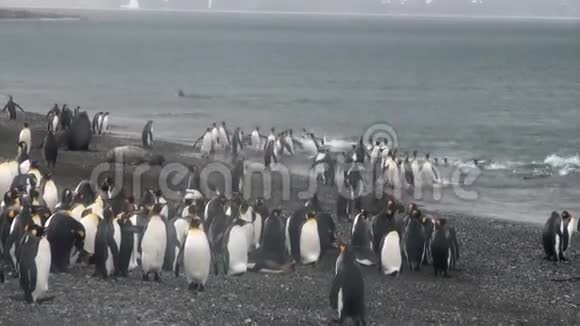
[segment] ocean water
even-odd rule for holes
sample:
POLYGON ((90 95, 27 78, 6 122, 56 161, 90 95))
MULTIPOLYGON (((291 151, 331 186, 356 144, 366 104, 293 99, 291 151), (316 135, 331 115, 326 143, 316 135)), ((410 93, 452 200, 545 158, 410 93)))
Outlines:
POLYGON ((567 209, 578 212, 580 206, 580 21, 453 19, 210 14, 142 13, 91 13, 83 20, 0 21, 0 95, 12 94, 24 108, 45 113, 55 102, 81 106, 92 114, 97 111, 111 111, 114 132, 129 134, 138 134, 147 119, 155 120, 155 135, 169 140, 192 143, 211 122, 227 121, 231 127, 238 126, 248 130, 258 125, 264 130, 274 127, 307 128, 335 143, 347 143, 356 139, 375 123, 387 123, 396 131, 401 148, 449 158, 453 168, 441 168, 444 175, 458 166, 464 168, 474 159, 480 160, 483 171, 472 187, 478 192, 477 200, 462 200, 447 190, 442 201, 427 205, 432 208, 542 223, 552 210, 567 209), (192 96, 183 99, 176 95, 179 89, 192 96))

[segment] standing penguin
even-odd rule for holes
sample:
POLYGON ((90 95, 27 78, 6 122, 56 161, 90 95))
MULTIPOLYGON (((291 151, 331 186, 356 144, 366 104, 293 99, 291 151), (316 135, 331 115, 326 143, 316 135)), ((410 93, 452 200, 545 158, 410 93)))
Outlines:
POLYGON ((43 233, 43 227, 32 224, 26 226, 26 233, 22 240, 22 247, 18 262, 19 266, 19 277, 20 285, 24 292, 25 300, 30 303, 36 302, 42 295, 48 291, 48 280, 50 272, 51 260, 51 256, 50 245, 46 237, 43 233))
POLYGON ((347 318, 351 318, 356 326, 363 326, 367 324, 366 319, 365 293, 363 276, 359 268, 355 263, 354 255, 349 247, 341 243, 339 257, 337 258, 335 275, 332 284, 330 294, 330 302, 331 308, 336 309, 338 313, 338 322, 341 326, 347 318))
POLYGON ((318 223, 315 212, 309 212, 306 220, 301 224, 299 242, 300 256, 302 264, 315 264, 319 259, 321 255, 322 249, 320 236, 319 232, 318 223))
POLYGON ((43 150, 44 158, 49 169, 52 167, 53 171, 56 167, 56 164, 58 156, 58 143, 56 138, 53 132, 49 131, 45 137, 42 146, 43 150))
POLYGON ((85 239, 83 248, 85 253, 88 257, 89 262, 93 262, 95 251, 95 244, 98 228, 101 218, 94 213, 90 213, 81 218, 80 222, 83 226, 85 230, 85 239))
POLYGON ((254 236, 254 245, 256 249, 260 248, 262 242, 264 226, 264 219, 270 215, 266 206, 265 206, 263 198, 258 198, 255 203, 252 209, 254 216, 253 224, 254 236))
POLYGON ((413 210, 410 214, 410 218, 405 228, 403 235, 403 251, 408 266, 410 270, 418 271, 423 260, 425 240, 424 235, 423 227, 420 221, 420 214, 418 210, 413 210))
POLYGON ((25 122, 22 129, 19 134, 19 138, 18 143, 24 142, 26 145, 26 155, 30 154, 30 151, 32 147, 32 138, 31 131, 27 122, 25 122))
POLYGON ((98 225, 95 237, 94 253, 95 269, 95 276, 100 276, 106 279, 118 270, 119 262, 119 252, 121 240, 121 233, 119 224, 114 219, 113 213, 110 207, 106 206, 103 211, 103 219, 98 225))
POLYGON ((163 266, 167 243, 167 237, 166 226, 160 214, 164 205, 162 204, 155 204, 151 210, 149 220, 144 229, 140 244, 141 259, 143 271, 143 281, 149 281, 149 274, 154 273, 154 281, 161 282, 160 274, 163 266))
POLYGON ((95 114, 92 121, 92 128, 93 134, 100 134, 101 126, 102 122, 102 118, 103 112, 99 112, 95 114))
POLYGON ((563 247, 564 253, 565 254, 566 254, 568 249, 571 247, 571 242, 573 233, 576 232, 580 232, 580 225, 577 217, 574 216, 569 218, 567 223, 565 227, 567 234, 567 241, 565 241, 564 248, 563 247))
POLYGON ((262 140, 261 142, 262 137, 260 133, 260 131, 259 127, 257 127, 252 131, 251 136, 251 146, 258 151, 262 149, 262 140))
POLYGON ((365 266, 373 266, 375 263, 372 248, 372 240, 370 226, 368 220, 368 213, 364 210, 355 216, 352 229, 352 235, 351 246, 356 262, 365 266))
POLYGON ((402 266, 402 258, 400 244, 400 239, 399 232, 395 230, 392 230, 387 232, 384 236, 381 241, 380 248, 378 249, 379 255, 379 272, 381 272, 385 275, 392 275, 400 273, 402 266))
POLYGON ((227 129, 226 124, 223 120, 221 125, 218 130, 219 132, 219 138, 220 142, 225 149, 228 149, 230 146, 230 135, 227 129))
MULTIPOLYGON (((183 265, 189 290, 195 290, 204 291, 205 286, 210 272, 211 262, 211 252, 207 236, 201 227, 201 220, 198 218, 192 218, 188 232, 179 254, 180 260, 183 260, 183 265)), ((177 277, 179 274, 179 262, 175 271, 177 277)))
POLYGON ((237 127, 231 137, 232 153, 233 157, 237 157, 237 156, 243 149, 243 135, 241 129, 237 127))
POLYGON ((5 112, 7 109, 9 113, 9 120, 15 120, 16 118, 16 110, 17 108, 21 110, 23 113, 25 112, 21 106, 15 102, 14 103, 13 98, 14 97, 10 96, 8 101, 4 107, 2 111, 3 112, 5 112))
POLYGON ((432 238, 431 245, 431 251, 433 262, 434 273, 436 277, 440 272, 447 278, 450 268, 452 256, 451 249, 451 244, 449 240, 449 230, 446 225, 446 219, 437 219, 435 225, 435 230, 432 238))
POLYGON ((235 275, 241 275, 247 271, 248 259, 248 252, 247 250, 248 246, 247 242, 248 240, 246 232, 244 230, 244 226, 248 223, 240 218, 237 218, 232 225, 231 224, 225 233, 223 243, 222 254, 225 274, 230 276, 235 275))
POLYGON ((568 242, 568 229, 566 226, 572 216, 565 210, 561 215, 554 211, 546 223, 543 230, 543 244, 546 255, 546 259, 557 261, 561 260, 566 261, 567 259, 564 255, 564 244, 568 242))
POLYGON ((288 270, 289 267, 293 266, 293 263, 288 260, 289 256, 286 249, 285 238, 285 229, 284 222, 279 209, 277 209, 272 211, 271 215, 264 222, 263 236, 260 248, 256 253, 255 258, 255 264, 250 269, 251 271, 267 273, 280 273, 288 270))
POLYGON ((101 133, 108 133, 109 131, 109 125, 110 127, 109 120, 109 112, 105 112, 102 119, 101 133))
POLYGON ((153 130, 152 123, 153 125, 153 120, 148 120, 142 131, 142 144, 144 148, 152 148, 153 144, 153 130))
POLYGON ((373 249, 377 255, 380 253, 380 244, 384 236, 389 232, 397 229, 394 215, 395 213, 395 206, 392 200, 388 200, 385 210, 374 216, 371 221, 371 230, 373 241, 373 249))
POLYGON ((48 127, 48 131, 53 131, 51 132, 56 133, 59 128, 60 121, 59 118, 60 113, 60 109, 57 104, 54 104, 53 108, 47 113, 48 127))

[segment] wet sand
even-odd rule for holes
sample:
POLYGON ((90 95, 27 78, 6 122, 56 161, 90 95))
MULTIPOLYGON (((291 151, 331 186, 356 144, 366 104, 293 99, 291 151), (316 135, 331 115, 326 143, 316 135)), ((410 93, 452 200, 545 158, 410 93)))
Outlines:
MULTIPOLYGON (((511 222, 495 219, 447 214, 451 224, 457 228, 461 255, 457 270, 447 279, 434 277, 430 266, 424 266, 420 272, 405 271, 397 278, 380 276, 375 268, 362 268, 365 281, 368 318, 371 325, 413 324, 470 325, 580 325, 580 303, 578 283, 553 281, 580 276, 580 258, 577 239, 573 239, 570 261, 556 264, 542 260, 541 225, 511 222)), ((108 281, 92 278, 93 268, 82 265, 73 266, 68 274, 50 274, 49 293, 54 299, 38 305, 25 304, 17 279, 9 279, 0 288, 0 324, 6 325, 224 325, 326 325, 337 316, 329 307, 328 295, 337 253, 331 251, 315 266, 298 266, 294 272, 282 275, 246 274, 240 277, 210 276, 204 293, 192 294, 186 289, 185 279, 164 272, 162 284, 141 281, 140 272, 134 271, 129 277, 108 281)), ((115 146, 130 144, 139 145, 141 140, 95 135, 89 152, 72 152, 61 150, 54 178, 59 188, 72 187, 82 179, 90 176, 92 168, 103 160, 106 152, 115 146)), ((16 122, 7 120, 7 114, 0 117, 0 157, 5 160, 16 155, 16 140, 24 118, 20 115, 16 122)), ((155 141, 155 151, 164 155, 168 162, 180 162, 188 164, 204 164, 190 156, 191 147, 155 141)), ((34 145, 40 145, 47 124, 40 115, 27 114, 26 119, 32 125, 34 145)), ((335 191, 323 186, 320 195, 324 208, 334 212, 335 191)), ((350 224, 338 220, 338 238, 347 241, 350 224)), ((307 180, 292 176, 292 193, 303 191, 307 180)), ((289 211, 302 203, 294 200, 287 202, 270 202, 271 206, 281 206, 289 211)), ((143 184, 154 183, 160 168, 154 168, 143 184)), ((40 149, 32 150, 32 157, 42 162, 40 149)), ((276 186, 280 181, 274 178, 273 197, 279 196, 276 186)), ((134 167, 127 167, 127 175, 134 167)))

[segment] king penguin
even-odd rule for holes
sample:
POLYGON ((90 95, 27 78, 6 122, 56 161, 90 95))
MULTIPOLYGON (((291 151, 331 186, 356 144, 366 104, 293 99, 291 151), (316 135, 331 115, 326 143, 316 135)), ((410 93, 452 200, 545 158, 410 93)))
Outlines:
POLYGON ((403 252, 405 256, 405 259, 410 270, 418 271, 419 270, 423 259, 425 242, 423 227, 420 221, 420 212, 416 209, 410 212, 410 218, 404 230, 403 237, 403 252))
POLYGON ((119 224, 114 218, 113 213, 110 207, 106 206, 103 211, 103 219, 98 225, 95 237, 95 243, 94 247, 95 251, 94 255, 95 267, 95 276, 100 276, 106 279, 114 274, 118 270, 119 262, 119 253, 121 238, 121 233, 119 224))
POLYGON ((102 121, 102 116, 103 112, 99 112, 95 114, 92 121, 92 128, 93 134, 100 134, 101 127, 102 121))
POLYGON ((554 211, 545 224, 543 231, 543 244, 546 255, 546 259, 557 261, 561 260, 566 261, 568 259, 564 257, 564 243, 567 242, 566 236, 568 232, 566 224, 570 218, 569 212, 564 211, 561 215, 554 211))
POLYGON ((347 318, 353 319, 354 325, 363 326, 367 324, 366 319, 365 293, 363 276, 358 266, 356 265, 354 255, 349 247, 341 243, 339 257, 337 258, 335 274, 332 284, 330 294, 330 302, 331 308, 337 310, 338 316, 338 322, 341 326, 347 318))
POLYGON ((302 224, 300 230, 299 245, 301 262, 306 265, 309 264, 315 264, 320 258, 322 250, 321 241, 319 232, 318 223, 315 212, 309 212, 306 219, 302 224))
POLYGON ((167 233, 165 223, 160 215, 164 205, 162 204, 155 204, 151 210, 149 220, 144 229, 140 244, 141 259, 143 272, 143 280, 148 282, 150 274, 154 274, 154 280, 160 282, 161 280, 160 275, 162 270, 167 244, 167 233))
POLYGON ((35 302, 48 291, 48 281, 50 272, 51 258, 50 245, 45 235, 43 235, 43 228, 36 225, 27 225, 26 232, 22 241, 22 247, 19 259, 19 277, 21 288, 23 289, 26 301, 30 303, 35 302))
POLYGON ((395 275, 401 272, 402 265, 402 257, 400 245, 400 237, 398 231, 394 230, 389 230, 384 236, 381 241, 379 251, 379 272, 385 275, 395 275))
POLYGON ((255 263, 249 269, 254 272, 271 273, 282 273, 289 270, 294 264, 290 261, 285 242, 285 228, 281 210, 277 209, 272 211, 271 215, 266 219, 264 223, 262 243, 255 255, 255 263))
POLYGON ((153 125, 153 120, 148 120, 142 131, 142 144, 144 148, 152 148, 153 144, 153 128, 152 123, 153 125))
POLYGON ((372 240, 369 222, 368 221, 368 216, 367 211, 363 210, 355 216, 352 231, 352 235, 351 246, 356 262, 365 266, 375 266, 374 255, 372 249, 372 240))
POLYGON ((237 217, 232 225, 229 226, 224 235, 222 254, 225 274, 229 276, 234 276, 243 274, 247 271, 248 259, 247 243, 248 239, 247 234, 243 227, 249 223, 237 217))
POLYGON ((42 145, 44 158, 49 169, 52 167, 53 171, 56 167, 56 164, 58 156, 58 143, 56 137, 52 131, 48 131, 48 132, 43 141, 42 145))
POLYGON ((108 133, 109 131, 110 123, 109 125, 109 121, 110 115, 109 117, 109 112, 105 112, 102 119, 101 133, 108 133))
MULTIPOLYGON (((183 262, 184 271, 189 289, 193 291, 196 290, 203 291, 209 275, 211 266, 211 252, 207 236, 201 227, 202 221, 198 218, 192 218, 187 235, 180 251, 179 257, 183 262)), ((175 271, 177 277, 179 274, 179 263, 175 271)), ((200 213, 197 211, 196 215, 200 213)))
POLYGON ((438 219, 435 224, 435 228, 431 243, 431 251, 433 263, 434 273, 436 277, 440 272, 446 277, 448 277, 452 258, 449 230, 446 224, 446 219, 438 219))
POLYGON ((23 129, 20 131, 18 143, 23 142, 27 145, 26 154, 30 154, 30 151, 32 147, 32 138, 31 131, 27 122, 25 122, 23 126, 23 129))

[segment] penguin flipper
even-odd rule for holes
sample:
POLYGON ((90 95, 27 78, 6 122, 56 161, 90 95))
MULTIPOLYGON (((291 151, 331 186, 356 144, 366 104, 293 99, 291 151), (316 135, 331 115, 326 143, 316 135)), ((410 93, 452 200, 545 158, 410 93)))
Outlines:
POLYGON ((177 259, 177 262, 175 268, 175 276, 177 277, 179 276, 179 272, 180 266, 183 260, 185 244, 187 240, 187 239, 188 238, 184 239, 182 244, 181 244, 177 259))
POLYGON ((340 285, 342 282, 342 272, 339 272, 334 278, 331 287, 331 289, 329 297, 330 301, 330 305, 332 309, 337 309, 338 307, 338 294, 340 289, 340 285))
MULTIPOLYGON (((109 232, 108 234, 107 241, 107 245, 110 249, 113 257, 113 264, 116 272, 119 270, 119 249, 121 249, 117 247, 117 244, 114 238, 114 232, 109 232)), ((118 223, 117 221, 113 221, 113 223, 118 223)))

